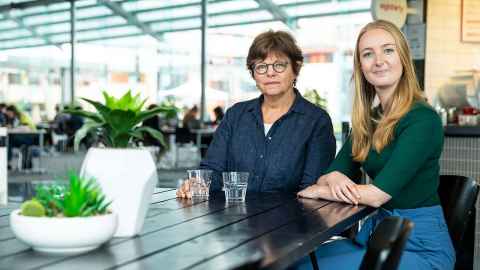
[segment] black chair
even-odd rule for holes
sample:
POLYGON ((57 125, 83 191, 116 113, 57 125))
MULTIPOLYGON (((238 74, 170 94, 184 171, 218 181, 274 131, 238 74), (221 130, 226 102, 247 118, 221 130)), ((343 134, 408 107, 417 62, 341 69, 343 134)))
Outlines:
POLYGON ((194 143, 195 141, 195 134, 194 134, 186 127, 176 127, 175 132, 175 142, 181 144, 190 143, 194 143))
MULTIPOLYGON (((359 269, 362 270, 394 270, 398 267, 404 247, 413 226, 412 222, 406 219, 399 217, 392 217, 394 216, 384 218, 381 223, 377 226, 368 243, 367 251, 363 258, 362 262, 359 269)), ((313 269, 317 270, 319 269, 314 251, 310 255, 313 269)))
POLYGON ((195 141, 195 134, 192 133, 189 128, 185 127, 176 127, 175 130, 175 140, 176 148, 175 146, 176 151, 175 156, 175 167, 178 168, 179 166, 179 147, 185 144, 194 143, 195 141))
POLYGON ((473 269, 473 261, 475 217, 476 210, 475 205, 479 190, 479 187, 475 180, 468 177, 455 175, 441 175, 438 191, 445 218, 456 253, 456 262, 455 269, 473 269))
POLYGON ((360 268, 360 270, 393 270, 397 269, 402 255, 405 244, 414 225, 411 221, 400 217, 386 217, 376 228, 371 238, 368 243, 368 247, 366 253, 363 258, 360 268))

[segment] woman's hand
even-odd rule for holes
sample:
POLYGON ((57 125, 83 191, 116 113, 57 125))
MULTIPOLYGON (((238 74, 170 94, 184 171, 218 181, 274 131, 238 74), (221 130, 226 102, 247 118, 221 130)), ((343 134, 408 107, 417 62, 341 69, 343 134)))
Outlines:
POLYGON ((297 196, 300 197, 314 199, 321 199, 340 202, 345 202, 345 203, 357 205, 358 203, 358 199, 356 204, 348 200, 346 201, 335 196, 332 193, 329 186, 325 184, 319 185, 321 184, 314 184, 304 189, 297 193, 297 196))
POLYGON ((360 193, 355 183, 345 175, 337 171, 335 171, 322 176, 317 180, 317 185, 326 185, 329 187, 331 195, 335 200, 342 201, 348 203, 358 205, 360 198, 360 193))
POLYGON ((322 191, 322 187, 324 189, 327 187, 325 186, 321 186, 317 184, 312 184, 314 185, 309 186, 306 188, 297 193, 297 196, 305 198, 315 199, 319 199, 323 197, 321 195, 322 191))
POLYGON ((183 182, 177 190, 176 195, 179 198, 192 198, 192 194, 191 190, 192 182, 190 179, 188 179, 184 181, 183 182))

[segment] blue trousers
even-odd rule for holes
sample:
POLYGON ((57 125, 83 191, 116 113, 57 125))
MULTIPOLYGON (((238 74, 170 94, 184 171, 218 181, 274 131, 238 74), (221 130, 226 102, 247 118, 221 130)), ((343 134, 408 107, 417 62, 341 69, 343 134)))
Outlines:
MULTIPOLYGON (((444 218, 441 206, 433 206, 413 209, 397 209, 391 210, 379 209, 377 213, 366 220, 354 241, 348 239, 333 241, 322 245, 315 251, 320 269, 349 270, 354 269, 358 269, 366 251, 366 245, 368 240, 376 225, 380 223, 382 219, 388 216, 400 216, 409 219, 414 223, 414 227, 405 246, 398 269, 403 270, 407 270, 416 269, 421 270, 425 269, 446 270, 454 269, 455 259, 455 253, 444 218)), ((310 258, 306 256, 288 269, 312 269, 310 258)))

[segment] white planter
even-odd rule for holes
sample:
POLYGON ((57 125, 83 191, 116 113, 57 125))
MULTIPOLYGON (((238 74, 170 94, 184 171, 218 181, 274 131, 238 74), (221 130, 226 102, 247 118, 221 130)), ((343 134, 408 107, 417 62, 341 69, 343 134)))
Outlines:
POLYGON ((94 177, 101 187, 108 201, 112 201, 111 209, 115 213, 117 213, 119 221, 115 237, 131 237, 138 234, 142 228, 155 186, 158 180, 155 164, 151 155, 148 150, 140 149, 90 148, 82 164, 81 175, 88 178, 94 177))
POLYGON ((113 213, 104 215, 85 217, 74 217, 70 218, 64 217, 34 217, 24 216, 19 214, 20 210, 14 210, 10 215, 10 226, 16 237, 21 241, 32 247, 35 250, 42 252, 61 254, 71 254, 87 252, 98 247, 103 243, 112 238, 117 226, 117 216, 113 213))

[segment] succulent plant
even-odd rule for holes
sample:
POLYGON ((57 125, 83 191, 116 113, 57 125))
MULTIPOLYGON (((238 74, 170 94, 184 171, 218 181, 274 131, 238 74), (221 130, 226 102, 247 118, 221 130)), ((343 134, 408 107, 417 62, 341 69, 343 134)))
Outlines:
POLYGON ((21 205, 21 211, 22 215, 36 217, 41 217, 45 216, 46 212, 45 208, 44 207, 38 200, 33 199, 25 202, 21 205))
POLYGON ((105 214, 110 203, 105 203, 105 196, 103 195, 93 179, 88 180, 84 180, 76 174, 70 174, 70 185, 63 198, 63 214, 68 217, 83 216, 89 216, 99 214, 105 214))
MULTIPOLYGON (((50 217, 60 215, 63 211, 63 204, 62 200, 66 189, 65 185, 61 184, 51 184, 49 185, 41 185, 37 186, 36 191, 36 195, 34 199, 41 203, 44 207, 46 216, 50 217)), ((26 214, 23 211, 22 214, 26 214)))
POLYGON ((84 98, 82 99, 95 107, 96 112, 90 112, 80 109, 71 109, 65 110, 65 112, 81 116, 88 119, 83 126, 76 132, 74 143, 77 149, 81 140, 89 133, 98 134, 102 143, 107 147, 120 148, 126 148, 136 140, 139 141, 143 140, 144 133, 148 133, 159 141, 164 146, 166 146, 162 133, 149 127, 139 126, 143 121, 159 113, 163 113, 167 114, 172 113, 173 108, 170 106, 159 106, 150 110, 142 110, 146 100, 141 100, 139 93, 133 97, 130 90, 118 99, 103 91, 104 100, 104 104, 99 102, 84 98))
POLYGON ((27 216, 46 216, 50 217, 63 216, 67 217, 90 216, 108 213, 108 207, 111 202, 106 202, 105 194, 104 196, 100 189, 96 184, 94 179, 84 179, 75 173, 69 172, 69 186, 61 184, 41 185, 36 188, 36 195, 33 199, 23 203, 21 209, 21 214, 27 216))

